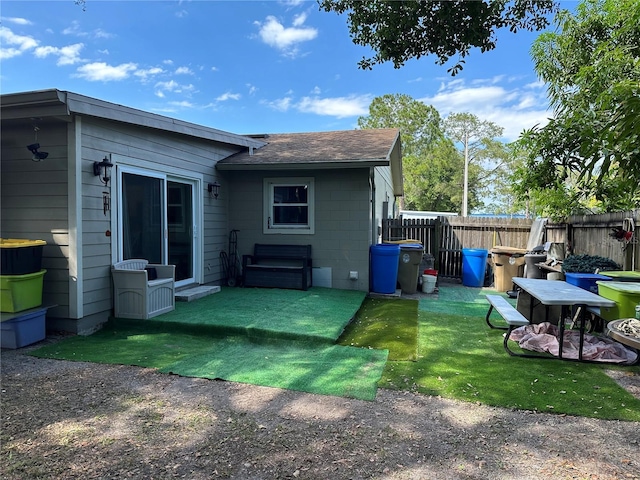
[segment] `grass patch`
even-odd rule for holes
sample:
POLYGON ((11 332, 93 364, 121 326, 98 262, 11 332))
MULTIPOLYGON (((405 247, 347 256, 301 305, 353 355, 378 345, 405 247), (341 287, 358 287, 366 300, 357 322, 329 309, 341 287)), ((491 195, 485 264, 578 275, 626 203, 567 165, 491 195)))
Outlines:
POLYGON ((387 349, 389 353, 389 360, 398 361, 413 361, 417 360, 418 338, 418 301, 414 300, 366 298, 354 319, 347 327, 337 342, 341 345, 380 349, 387 349))
POLYGON ((504 350, 502 344, 504 332, 488 328, 484 320, 488 305, 449 302, 440 300, 419 305, 419 355, 416 362, 388 361, 379 385, 385 388, 412 391, 501 407, 566 414, 605 419, 640 421, 640 402, 603 372, 605 368, 636 369, 640 367, 622 367, 555 360, 543 360, 510 357, 504 350))
POLYGON ((328 395, 334 395, 373 401, 388 354, 386 350, 367 350, 328 344, 324 342, 302 342, 267 339, 259 342, 243 336, 220 337, 207 334, 202 331, 185 332, 183 327, 155 322, 120 322, 110 323, 102 330, 88 337, 71 337, 31 352, 35 357, 113 364, 133 365, 154 368, 161 372, 201 378, 219 379, 328 395))

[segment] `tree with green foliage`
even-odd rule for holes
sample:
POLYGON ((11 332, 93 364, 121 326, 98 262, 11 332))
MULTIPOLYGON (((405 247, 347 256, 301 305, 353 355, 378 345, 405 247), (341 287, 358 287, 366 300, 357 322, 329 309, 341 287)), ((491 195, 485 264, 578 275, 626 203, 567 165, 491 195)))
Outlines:
MULTIPOLYGON (((538 76, 548 84, 548 95, 554 110, 554 117, 545 127, 534 127, 523 134, 522 141, 528 146, 530 158, 522 172, 521 183, 542 200, 566 197, 572 200, 572 214, 593 206, 597 210, 612 211, 636 208, 640 202, 640 5, 637 0, 585 0, 577 6, 575 15, 563 9, 556 17, 557 31, 542 34, 534 43, 532 54, 538 76)), ((520 195, 527 195, 525 189, 520 189, 520 195)))
POLYGON ((432 54, 436 55, 438 64, 443 65, 457 55, 457 63, 448 70, 452 75, 459 73, 465 58, 474 46, 484 52, 494 49, 496 45, 496 29, 507 28, 512 32, 519 30, 538 31, 547 27, 549 23, 547 16, 558 9, 554 0, 493 0, 475 1, 455 0, 447 1, 413 0, 406 1, 394 0, 318 0, 321 9, 342 14, 347 12, 350 34, 354 44, 371 47, 376 54, 370 58, 364 58, 358 63, 361 69, 371 69, 373 65, 391 61, 395 68, 400 68, 410 59, 432 54))
POLYGON ((440 114, 434 107, 420 102, 405 94, 387 94, 380 97, 374 98, 369 107, 369 116, 359 117, 357 123, 359 128, 363 129, 380 128, 400 128, 403 155, 420 155, 422 150, 427 149, 438 140, 443 137, 440 114))
POLYGON ((452 142, 445 138, 439 113, 433 106, 427 105, 404 94, 388 94, 374 99, 369 108, 369 115, 358 118, 358 127, 363 128, 400 128, 403 153, 403 172, 405 187, 404 204, 402 208, 417 210, 459 211, 461 203, 462 161, 452 142))
POLYGON ((503 134, 503 128, 492 122, 480 119, 471 113, 452 113, 444 122, 445 133, 453 140, 461 144, 464 161, 463 166, 463 193, 461 210, 463 216, 467 216, 470 209, 474 207, 469 200, 469 191, 471 183, 470 172, 473 165, 477 166, 477 176, 473 183, 477 192, 488 185, 489 181, 504 164, 508 160, 507 151, 503 143, 495 139, 503 134))
MULTIPOLYGON (((463 158, 450 140, 446 139, 440 139, 426 152, 424 157, 403 157, 403 170, 406 181, 405 188, 406 208, 412 210, 448 212, 459 212, 462 204, 463 158)), ((475 205, 479 204, 476 188, 471 188, 470 193, 470 204, 475 205)), ((478 173, 476 168, 472 168, 471 178, 477 178, 478 173)))

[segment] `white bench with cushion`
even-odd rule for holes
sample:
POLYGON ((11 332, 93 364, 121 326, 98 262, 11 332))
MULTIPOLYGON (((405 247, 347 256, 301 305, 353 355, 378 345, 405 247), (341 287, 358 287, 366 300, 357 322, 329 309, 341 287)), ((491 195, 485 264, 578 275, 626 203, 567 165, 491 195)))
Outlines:
POLYGON ((149 264, 147 260, 141 259, 131 259, 114 264, 111 269, 114 287, 114 317, 119 318, 146 319, 151 318, 175 309, 175 265, 167 265, 149 264))

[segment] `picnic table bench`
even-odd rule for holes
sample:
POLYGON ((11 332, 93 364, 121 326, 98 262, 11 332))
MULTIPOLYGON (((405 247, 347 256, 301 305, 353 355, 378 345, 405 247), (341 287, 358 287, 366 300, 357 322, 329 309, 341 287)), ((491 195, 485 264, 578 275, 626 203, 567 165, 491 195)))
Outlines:
POLYGON ((312 268, 311 245, 254 244, 254 251, 252 255, 243 255, 242 266, 242 277, 244 287, 250 287, 281 288, 307 290, 312 284, 312 268))
POLYGON ((529 320, 512 305, 503 296, 497 295, 487 295, 486 298, 490 305, 485 319, 490 328, 494 329, 505 330, 503 346, 509 355, 514 356, 541 358, 553 358, 551 357, 545 357, 537 355, 532 355, 521 353, 516 353, 509 348, 508 343, 511 332, 516 328, 530 324, 529 320), (491 323, 490 317, 494 309, 498 312, 507 324, 507 326, 497 326, 491 323))

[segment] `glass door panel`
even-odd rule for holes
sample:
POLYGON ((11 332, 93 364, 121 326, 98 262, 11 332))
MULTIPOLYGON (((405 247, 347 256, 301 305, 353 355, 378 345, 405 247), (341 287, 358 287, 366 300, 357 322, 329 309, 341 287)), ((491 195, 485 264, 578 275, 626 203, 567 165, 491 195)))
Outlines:
POLYGON ((164 187, 164 179, 123 172, 122 177, 122 251, 124 260, 135 258, 145 259, 152 263, 163 263, 164 257, 163 253, 164 187))
POLYGON ((194 222, 193 195, 193 188, 191 184, 174 181, 167 181, 167 208, 169 264, 175 265, 176 282, 193 279, 194 275, 193 269, 194 249, 194 234, 193 230, 194 222))

